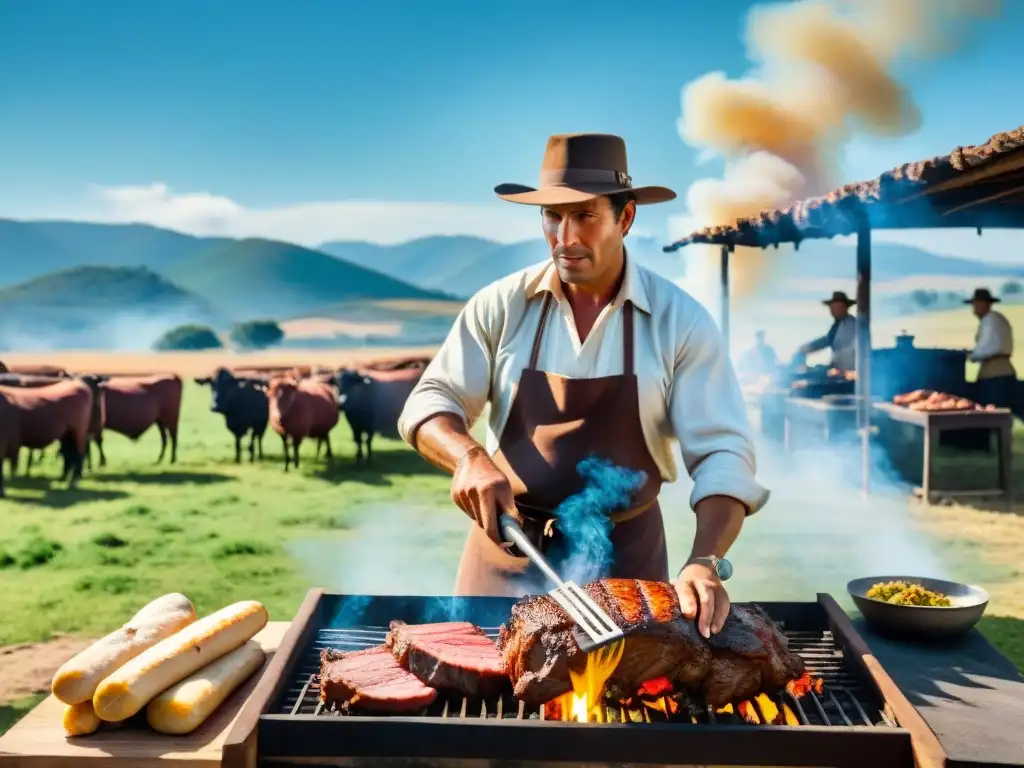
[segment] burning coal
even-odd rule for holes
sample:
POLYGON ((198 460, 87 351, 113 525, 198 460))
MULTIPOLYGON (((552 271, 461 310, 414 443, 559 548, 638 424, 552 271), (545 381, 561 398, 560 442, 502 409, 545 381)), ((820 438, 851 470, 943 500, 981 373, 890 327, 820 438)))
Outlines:
POLYGON ((646 481, 646 473, 620 467, 598 456, 591 456, 577 464, 577 470, 585 483, 583 490, 564 500, 554 512, 557 527, 563 536, 563 550, 560 556, 563 577, 581 584, 607 575, 613 560, 612 544, 610 536, 613 525, 609 517, 612 513, 630 507, 634 494, 646 481))
MULTIPOLYGON (((937 56, 954 50, 968 30, 970 20, 998 14, 999 0, 803 0, 752 8, 746 19, 747 56, 756 69, 743 79, 730 80, 721 71, 707 74, 683 87, 679 134, 686 143, 726 162, 722 178, 697 180, 687 191, 687 226, 732 225, 739 219, 825 192, 840 184, 839 164, 843 145, 857 132, 889 138, 906 135, 918 129, 922 118, 909 92, 890 71, 897 58, 937 56)), ((731 263, 735 296, 752 296, 765 271, 767 251, 745 249, 731 263)), ((703 255, 687 254, 699 282, 710 281, 717 270, 717 249, 702 247, 703 255)))

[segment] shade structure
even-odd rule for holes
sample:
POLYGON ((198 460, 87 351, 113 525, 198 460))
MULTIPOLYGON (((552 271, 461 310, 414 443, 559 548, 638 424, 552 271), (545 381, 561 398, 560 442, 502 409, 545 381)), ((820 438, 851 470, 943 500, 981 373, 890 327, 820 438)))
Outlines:
MULTIPOLYGON (((869 486, 871 307, 871 233, 872 229, 977 228, 979 235, 984 228, 1024 228, 1024 125, 1007 132, 996 134, 983 144, 958 147, 949 154, 899 166, 874 179, 848 184, 820 197, 809 198, 785 208, 763 211, 757 216, 738 220, 734 225, 707 227, 664 247, 668 253, 691 244, 711 244, 721 246, 723 291, 728 295, 728 254, 736 247, 765 247, 808 240, 857 234, 857 374, 856 389, 863 450, 863 483, 865 492, 869 486)), ((729 329, 727 297, 723 304, 722 328, 729 329)))

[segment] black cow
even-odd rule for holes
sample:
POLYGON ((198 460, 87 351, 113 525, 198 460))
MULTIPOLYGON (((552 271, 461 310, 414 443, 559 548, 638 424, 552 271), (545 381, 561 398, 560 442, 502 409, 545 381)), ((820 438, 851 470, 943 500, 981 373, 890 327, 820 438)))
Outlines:
POLYGON ((352 430, 357 447, 357 463, 363 460, 363 436, 366 440, 367 460, 372 460, 372 441, 375 434, 392 439, 398 439, 397 421, 407 399, 424 372, 421 366, 388 370, 376 370, 356 371, 342 368, 334 377, 334 385, 338 391, 338 404, 352 430))
POLYGON ((269 410, 266 388, 267 380, 260 378, 237 378, 227 369, 219 368, 213 377, 196 378, 196 384, 211 386, 211 412, 223 414, 228 429, 235 437, 235 463, 241 463, 241 441, 247 432, 251 432, 248 450, 251 462, 256 461, 257 445, 259 458, 263 459, 262 440, 269 421, 269 410))

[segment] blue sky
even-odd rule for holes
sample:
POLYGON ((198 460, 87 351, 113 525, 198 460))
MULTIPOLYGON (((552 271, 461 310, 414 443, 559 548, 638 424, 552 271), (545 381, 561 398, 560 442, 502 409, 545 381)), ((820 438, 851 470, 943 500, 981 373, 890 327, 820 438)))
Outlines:
MULTIPOLYGON (((131 0, 6 0, 0 11, 0 216, 150 220, 188 230, 222 226, 309 242, 354 237, 389 241, 426 233, 464 231, 507 240, 533 235, 536 212, 495 202, 492 187, 502 181, 534 182, 545 139, 551 133, 586 129, 626 136, 635 181, 665 184, 682 193, 694 179, 719 172, 715 164, 701 166, 676 131, 682 85, 715 69, 737 78, 748 69, 741 36, 748 3, 740 0, 558 3, 454 0, 352 3, 339 0, 135 2, 131 0)), ((939 154, 1021 124, 1024 4, 1010 0, 999 22, 982 23, 964 49, 940 61, 906 62, 897 69, 925 116, 922 128, 912 136, 886 141, 856 139, 848 146, 842 172, 847 179, 869 177, 901 162, 939 154)), ((682 203, 644 210, 642 225, 652 234, 667 235, 667 218, 682 211, 682 203)))

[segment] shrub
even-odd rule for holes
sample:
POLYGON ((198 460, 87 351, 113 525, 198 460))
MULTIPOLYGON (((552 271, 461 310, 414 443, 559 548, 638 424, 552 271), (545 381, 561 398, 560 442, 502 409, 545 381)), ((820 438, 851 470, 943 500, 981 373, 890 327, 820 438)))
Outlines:
POLYGON ((230 336, 232 343, 239 347, 249 349, 262 349, 279 344, 284 338, 284 332, 276 322, 271 320, 254 320, 236 324, 232 329, 230 336))
POLYGON ((191 324, 186 324, 171 329, 164 333, 153 345, 154 350, 161 351, 190 351, 222 348, 223 344, 213 329, 206 326, 191 324))

